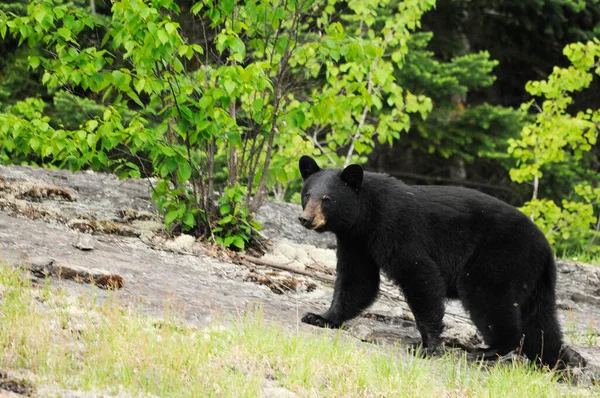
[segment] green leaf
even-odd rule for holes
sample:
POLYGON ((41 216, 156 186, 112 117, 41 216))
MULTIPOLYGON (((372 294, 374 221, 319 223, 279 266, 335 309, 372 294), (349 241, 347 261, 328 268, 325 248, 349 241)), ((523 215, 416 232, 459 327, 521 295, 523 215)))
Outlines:
POLYGON ((259 113, 262 111, 264 103, 264 101, 262 97, 259 97, 254 100, 252 104, 252 107, 255 113, 259 113))
POLYGON ((47 15, 48 15, 45 9, 43 8, 37 8, 34 14, 34 17, 37 22, 41 24, 47 15))
POLYGON ((236 87, 236 84, 233 82, 229 80, 225 80, 224 85, 225 90, 230 94, 232 94, 236 87))
POLYGON ((184 161, 179 164, 179 170, 178 168, 179 174, 179 179, 182 181, 188 181, 190 178, 192 173, 192 169, 187 161, 184 161))
POLYGON ((178 211, 176 210, 171 210, 165 214, 164 220, 166 225, 170 225, 177 219, 178 211))
POLYGON ((191 12, 195 15, 196 15, 201 11, 203 7, 203 3, 202 1, 198 1, 193 7, 192 5, 191 12))
POLYGON ((195 218, 193 214, 194 213, 189 212, 185 214, 183 218, 183 223, 188 226, 190 227, 194 227, 196 224, 195 218))
POLYGON ((219 0, 219 8, 226 14, 232 14, 235 4, 235 0, 219 0))
POLYGON ((178 165, 177 160, 173 157, 171 157, 166 160, 165 167, 167 171, 167 173, 171 173, 175 171, 176 170, 178 165))
POLYGON ((234 241, 235 236, 229 236, 225 238, 223 242, 224 242, 224 246, 229 247, 231 246, 234 241))
POLYGON ((243 239, 239 235, 235 235, 237 236, 234 236, 233 245, 241 250, 244 250, 245 246, 245 243, 243 239))
POLYGON ((105 152, 101 151, 102 152, 98 152, 97 156, 100 163, 106 166, 107 164, 108 166, 108 158, 105 152))
POLYGON ((134 84, 134 86, 137 92, 140 93, 141 93, 145 86, 146 81, 145 80, 144 78, 139 78, 141 79, 136 80, 134 84))
POLYGON ((36 137, 31 137, 29 141, 29 144, 34 151, 35 151, 39 148, 40 144, 40 140, 36 137))
POLYGON ((194 44, 191 46, 193 50, 194 51, 199 54, 204 54, 204 50, 203 49, 200 45, 196 44, 194 44))
POLYGON ((165 29, 169 34, 173 34, 177 29, 176 25, 170 22, 169 22, 164 25, 165 29))
POLYGON ((212 103, 212 99, 211 97, 204 95, 199 101, 198 106, 203 109, 204 109, 208 108, 211 104, 212 103))
POLYGON ((96 144, 97 140, 98 142, 98 136, 97 138, 96 134, 90 133, 89 135, 88 133, 86 140, 90 148, 95 148, 96 144))
POLYGON ((220 214, 223 216, 230 213, 231 211, 231 206, 228 204, 224 204, 220 206, 220 214))
POLYGON ((169 37, 167 33, 163 30, 159 30, 157 33, 157 36, 159 40, 163 45, 169 42, 169 37))
POLYGON ((40 58, 36 56, 30 56, 26 59, 28 59, 29 65, 32 69, 36 69, 40 64, 40 58))
POLYGON ((172 148, 167 146, 163 146, 161 149, 163 154, 164 154, 167 156, 171 157, 175 156, 176 153, 175 152, 172 148))
POLYGON ((229 214, 228 214, 217 223, 220 225, 225 225, 231 223, 234 219, 233 215, 229 214))
POLYGON ((193 116, 192 112, 188 106, 182 105, 179 109, 183 117, 187 120, 192 122, 193 120, 193 116))
POLYGON ((66 40, 70 40, 71 38, 71 31, 68 29, 64 27, 62 27, 57 30, 57 33, 66 40))
POLYGON ((120 70, 114 70, 111 74, 115 86, 120 90, 125 92, 130 91, 130 89, 129 85, 131 81, 131 77, 128 74, 124 73, 120 70))

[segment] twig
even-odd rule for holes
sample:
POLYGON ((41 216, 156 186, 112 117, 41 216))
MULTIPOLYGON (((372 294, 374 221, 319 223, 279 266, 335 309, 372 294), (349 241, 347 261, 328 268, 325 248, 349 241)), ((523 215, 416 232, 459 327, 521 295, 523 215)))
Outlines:
POLYGON ((317 133, 320 131, 316 130, 315 131, 312 137, 313 141, 313 142, 319 149, 328 159, 332 165, 335 165, 335 161, 334 160, 329 153, 327 153, 323 147, 319 142, 317 138, 317 133))
POLYGON ((334 283, 335 279, 332 275, 321 275, 303 270, 302 269, 284 264, 277 263, 272 261, 243 254, 238 254, 238 259, 244 261, 249 262, 256 265, 261 265, 270 267, 314 278, 328 283, 334 283))

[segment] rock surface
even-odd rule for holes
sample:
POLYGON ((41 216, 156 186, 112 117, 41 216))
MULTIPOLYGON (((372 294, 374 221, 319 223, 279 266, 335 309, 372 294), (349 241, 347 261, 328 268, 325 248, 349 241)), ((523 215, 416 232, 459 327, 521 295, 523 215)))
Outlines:
MULTIPOLYGON (((125 284, 115 293, 126 302, 136 303, 143 312, 159 316, 167 305, 176 306, 187 321, 203 326, 214 320, 260 306, 269 319, 280 321, 292 328, 314 329, 298 321, 305 311, 324 311, 330 303, 335 269, 335 236, 307 231, 296 221, 301 207, 290 204, 267 202, 256 217, 263 225, 263 233, 273 241, 272 249, 260 260, 267 264, 280 264, 279 269, 244 261, 235 263, 222 256, 214 258, 215 249, 198 242, 191 236, 182 235, 173 239, 166 235, 149 195, 149 182, 141 180, 120 180, 110 175, 89 172, 75 173, 55 170, 0 166, 0 258, 16 265, 28 264, 32 267, 49 264, 95 275, 98 269, 107 274, 120 276, 125 284), (80 250, 73 245, 83 233, 93 234, 93 250, 80 250)), ((600 342, 598 322, 600 318, 600 267, 558 260, 557 294, 560 318, 566 338, 590 363, 590 372, 600 372, 600 342)), ((363 341, 412 343, 420 340, 412 315, 397 289, 384 279, 379 300, 361 316, 348 323, 347 333, 363 341)), ((450 345, 475 347, 481 344, 481 338, 458 302, 450 301, 447 305, 445 340, 450 345)), ((108 293, 88 284, 78 284, 59 278, 56 282, 69 291, 91 291, 102 300, 108 293)), ((274 386, 267 386, 274 396, 287 394, 274 386)))

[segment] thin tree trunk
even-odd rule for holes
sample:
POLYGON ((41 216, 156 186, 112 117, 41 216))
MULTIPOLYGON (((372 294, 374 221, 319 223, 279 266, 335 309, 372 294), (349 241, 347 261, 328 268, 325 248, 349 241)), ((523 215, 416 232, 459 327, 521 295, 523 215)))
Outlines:
MULTIPOLYGON (((238 159, 238 152, 236 146, 230 146, 229 148, 228 181, 230 186, 235 185, 237 179, 238 159)), ((230 115, 233 120, 236 120, 236 106, 235 101, 233 98, 230 103, 229 108, 230 115)))
MULTIPOLYGON (((230 146, 229 148, 228 181, 230 186, 235 185, 237 179, 238 163, 238 152, 236 146, 230 146)), ((235 121, 237 126, 236 113, 236 105, 235 98, 230 98, 229 110, 231 118, 235 121)), ((232 20, 234 24, 237 17, 237 6, 234 6, 232 14, 232 20)), ((234 66, 237 64, 235 60, 231 60, 231 65, 234 66)))

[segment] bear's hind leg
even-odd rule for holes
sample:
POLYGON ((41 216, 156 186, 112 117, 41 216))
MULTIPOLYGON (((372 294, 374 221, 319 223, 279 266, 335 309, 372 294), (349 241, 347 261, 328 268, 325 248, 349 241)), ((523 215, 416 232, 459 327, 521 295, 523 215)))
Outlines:
POLYGON ((488 348, 478 351, 478 355, 486 359, 491 359, 503 356, 520 347, 522 338, 521 310, 518 305, 508 292, 498 292, 483 286, 473 289, 466 297, 462 297, 462 301, 471 318, 475 325, 483 336, 488 348))
POLYGON ((432 353, 436 351, 442 342, 441 337, 444 328, 443 321, 445 309, 445 298, 446 286, 443 279, 434 263, 421 261, 422 262, 415 262, 409 261, 396 269, 402 270, 398 278, 402 290, 408 304, 415 318, 416 324, 422 338, 422 348, 425 353, 432 353))

